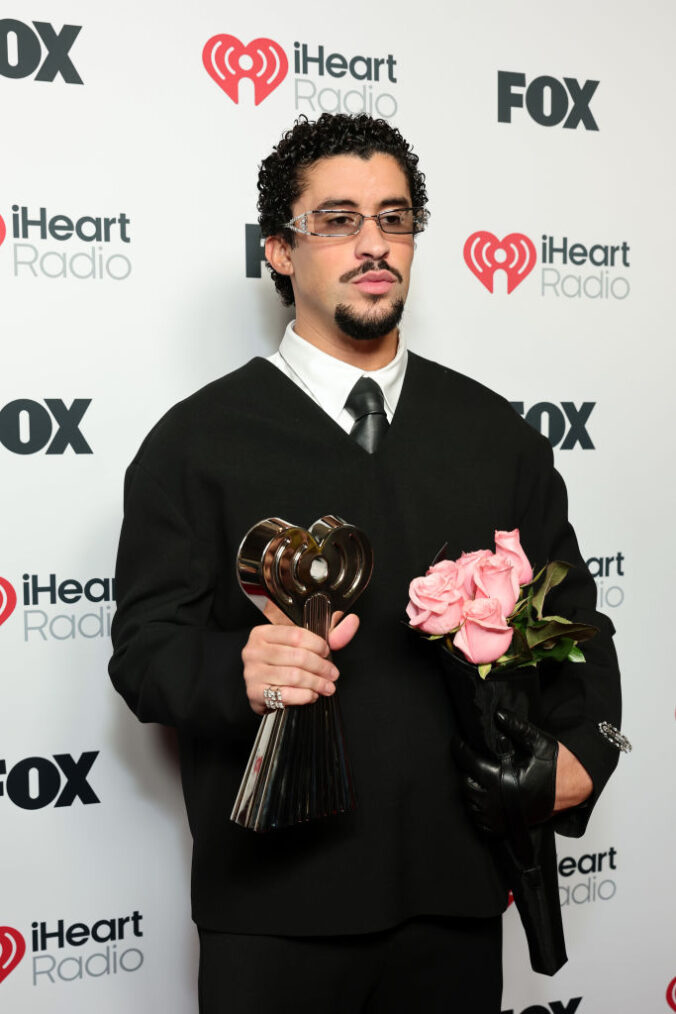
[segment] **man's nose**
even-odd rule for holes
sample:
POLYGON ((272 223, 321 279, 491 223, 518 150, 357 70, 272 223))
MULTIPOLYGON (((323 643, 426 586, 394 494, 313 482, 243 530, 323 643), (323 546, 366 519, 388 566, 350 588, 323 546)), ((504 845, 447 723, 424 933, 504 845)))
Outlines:
POLYGON ((355 252, 357 256, 371 258, 375 260, 385 258, 391 247, 388 238, 380 228, 376 218, 366 218, 360 231, 356 238, 355 252))

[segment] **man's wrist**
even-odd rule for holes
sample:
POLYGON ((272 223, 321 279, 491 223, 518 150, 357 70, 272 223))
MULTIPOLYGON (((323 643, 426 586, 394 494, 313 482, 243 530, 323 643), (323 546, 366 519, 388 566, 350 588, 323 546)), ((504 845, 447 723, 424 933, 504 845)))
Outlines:
POLYGON ((554 813, 580 805, 591 795, 593 788, 593 782, 588 772, 572 752, 560 742, 557 760, 554 813))

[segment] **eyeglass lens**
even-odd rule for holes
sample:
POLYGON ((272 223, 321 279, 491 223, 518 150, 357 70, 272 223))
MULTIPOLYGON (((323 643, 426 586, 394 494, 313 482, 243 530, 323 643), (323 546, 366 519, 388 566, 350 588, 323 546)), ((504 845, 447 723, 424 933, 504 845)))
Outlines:
MULTIPOLYGON (((361 213, 335 209, 314 211, 307 214, 307 228, 310 233, 323 236, 344 236, 356 234, 360 229, 365 218, 361 213)), ((409 234, 421 231, 424 225, 423 219, 415 209, 396 209, 377 215, 380 227, 384 232, 396 234, 409 234)))

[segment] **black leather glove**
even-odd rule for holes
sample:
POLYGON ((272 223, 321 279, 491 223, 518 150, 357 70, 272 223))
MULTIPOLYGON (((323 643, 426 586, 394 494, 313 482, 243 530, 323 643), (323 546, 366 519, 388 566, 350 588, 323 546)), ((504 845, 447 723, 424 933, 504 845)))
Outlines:
POLYGON ((505 795, 507 791, 516 796, 518 808, 526 824, 531 825, 544 821, 552 815, 555 799, 558 740, 531 723, 509 711, 497 711, 495 717, 496 725, 514 744, 514 753, 511 763, 492 759, 477 753, 457 736, 452 743, 453 754, 461 772, 461 788, 472 819, 481 830, 491 834, 504 835, 510 831, 510 819, 505 807, 505 795), (507 778, 511 779, 509 786, 504 785, 507 778))

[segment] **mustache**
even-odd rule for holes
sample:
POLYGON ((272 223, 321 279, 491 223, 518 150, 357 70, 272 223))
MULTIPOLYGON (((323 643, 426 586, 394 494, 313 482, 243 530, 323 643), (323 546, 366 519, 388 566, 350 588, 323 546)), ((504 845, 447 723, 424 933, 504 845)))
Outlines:
POLYGON ((402 275, 396 268, 392 266, 385 260, 381 260, 378 262, 372 261, 366 262, 362 265, 340 276, 339 281, 342 283, 348 283, 360 275, 365 274, 371 271, 389 271, 399 282, 403 281, 402 275))

